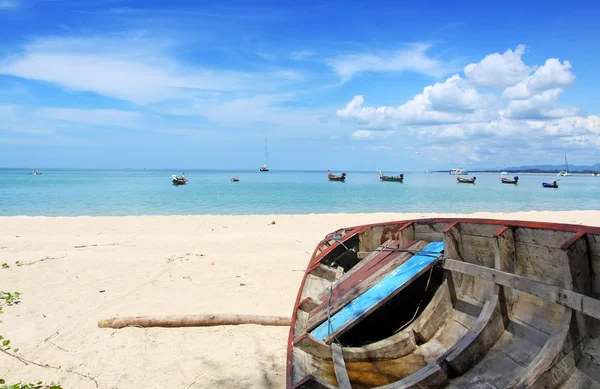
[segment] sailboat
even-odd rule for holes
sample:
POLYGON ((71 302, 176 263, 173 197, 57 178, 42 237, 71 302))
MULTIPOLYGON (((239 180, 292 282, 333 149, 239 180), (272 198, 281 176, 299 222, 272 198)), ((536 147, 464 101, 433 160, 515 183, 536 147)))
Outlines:
POLYGON ((260 171, 263 172, 267 172, 269 171, 268 164, 268 156, 267 143, 267 139, 265 136, 265 163, 260 167, 260 171))
POLYGON ((568 172, 568 163, 566 153, 565 154, 565 166, 566 170, 560 171, 557 175, 562 177, 567 176, 571 176, 572 174, 568 172))

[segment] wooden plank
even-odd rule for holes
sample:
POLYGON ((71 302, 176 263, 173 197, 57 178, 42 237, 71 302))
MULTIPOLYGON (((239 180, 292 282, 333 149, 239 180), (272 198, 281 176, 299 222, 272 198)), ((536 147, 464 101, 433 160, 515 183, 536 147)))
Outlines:
POLYGON ((502 271, 512 273, 515 271, 516 255, 513 230, 505 226, 497 230, 494 234, 494 251, 495 255, 494 259, 495 269, 502 271))
MULTIPOLYGON (((413 331, 402 331, 382 340, 360 347, 344 347, 344 358, 346 362, 375 361, 381 361, 401 358, 414 352, 417 348, 413 331)), ((324 360, 330 360, 332 356, 330 347, 323 342, 316 339, 306 332, 293 341, 293 346, 301 349, 315 357, 324 360)))
POLYGON ((439 365, 435 364, 433 365, 429 365, 421 369, 405 378, 390 384, 384 386, 380 386, 374 389, 428 389, 445 387, 449 381, 447 375, 439 365))
POLYGON ((318 300, 314 300, 310 297, 307 297, 301 301, 298 305, 298 309, 299 309, 308 313, 309 312, 318 306, 320 302, 318 300))
MULTIPOLYGON (((516 254, 513 229, 503 226, 493 233, 494 255, 494 266, 496 270, 498 270, 509 273, 514 273, 516 268, 516 254)), ((507 326, 510 320, 510 313, 513 304, 516 299, 516 294, 517 292, 510 289, 505 289, 502 285, 499 295, 499 303, 505 327, 507 326)))
POLYGON ((398 237, 401 242, 401 243, 405 244, 411 241, 415 240, 415 231, 414 222, 409 222, 404 224, 403 224, 400 228, 398 232, 399 236, 398 237))
POLYGON ((600 320, 600 300, 595 299, 572 291, 556 287, 557 286, 542 283, 525 277, 455 260, 447 259, 444 262, 443 267, 448 270, 477 277, 533 295, 554 303, 559 304, 578 311, 592 317, 600 320))
POLYGON ((332 356, 336 378, 340 389, 352 389, 348 375, 345 363, 341 346, 336 343, 332 343, 331 346, 332 356))
POLYGON ((342 275, 337 284, 340 284, 350 277, 356 273, 369 263, 374 260, 384 258, 389 255, 392 251, 383 251, 387 248, 392 249, 400 247, 399 241, 395 240, 388 240, 381 245, 374 251, 368 256, 362 260, 356 265, 351 269, 342 275))
POLYGON ((423 342, 428 342, 442 326, 449 317, 452 310, 452 302, 448 285, 448 281, 444 280, 427 306, 418 317, 412 326, 412 330, 417 337, 423 342))
MULTIPOLYGON (((356 272, 353 276, 340 281, 331 291, 331 298, 329 298, 329 289, 325 290, 321 295, 321 302, 319 306, 311 311, 309 315, 308 328, 308 332, 313 329, 327 318, 327 308, 329 304, 329 315, 335 314, 352 300, 366 291, 392 271, 412 257, 412 254, 408 252, 383 252, 381 257, 374 258, 372 263, 364 267, 360 272, 356 272)), ((425 247, 428 243, 421 241, 406 245, 401 247, 404 249, 415 250, 419 250, 425 247)))
POLYGON ((521 374, 510 383, 507 388, 554 387, 552 386, 539 385, 538 381, 542 381, 545 375, 549 375, 550 379, 557 378, 557 374, 552 372, 552 368, 559 360, 558 356, 562 352, 568 337, 572 318, 572 310, 566 310, 563 315, 563 318, 558 332, 552 335, 534 359, 521 374))
POLYGON ((439 359, 444 361, 455 373, 463 374, 484 355, 488 352, 491 347, 495 344, 504 331, 504 322, 501 314, 499 302, 499 294, 500 288, 497 284, 494 288, 494 295, 490 300, 486 302, 478 318, 465 335, 446 353, 439 359))
POLYGON ((337 269, 332 268, 332 267, 321 264, 318 265, 318 266, 313 269, 310 273, 312 275, 326 279, 328 281, 332 282, 336 280, 338 275, 338 273, 337 269))
POLYGON ((414 280, 431 268, 436 262, 444 248, 443 242, 432 242, 402 265, 394 270, 365 292, 357 297, 335 314, 331 316, 331 319, 326 321, 310 332, 314 337, 327 342, 334 336, 340 335, 349 329, 398 293, 414 280))
POLYGON ((337 389, 337 387, 328 383, 317 378, 312 375, 307 375, 294 385, 293 384, 292 389, 337 389))

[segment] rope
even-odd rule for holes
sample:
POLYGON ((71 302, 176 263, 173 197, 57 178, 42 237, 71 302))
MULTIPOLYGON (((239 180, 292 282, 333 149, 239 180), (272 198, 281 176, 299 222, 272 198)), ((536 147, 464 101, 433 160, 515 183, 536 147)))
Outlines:
MULTIPOLYGON (((422 297, 413 316, 409 321, 392 333, 394 333, 394 334, 402 330, 408 326, 409 324, 413 322, 417 315, 419 311, 421 305, 423 301, 422 297)), ((430 282, 433 270, 433 266, 430 270, 429 275, 424 292, 424 293, 427 292, 430 282)))
POLYGON ((442 255, 438 252, 434 252, 426 251, 415 249, 390 248, 389 248, 380 248, 382 249, 377 249, 373 251, 376 252, 405 252, 410 253, 414 255, 418 254, 423 256, 434 257, 436 258, 441 256, 442 255))

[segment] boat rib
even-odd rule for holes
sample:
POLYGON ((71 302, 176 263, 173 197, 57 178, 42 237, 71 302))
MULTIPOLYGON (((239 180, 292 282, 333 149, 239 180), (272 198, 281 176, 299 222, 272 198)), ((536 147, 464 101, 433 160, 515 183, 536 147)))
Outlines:
POLYGON ((286 388, 530 388, 600 388, 600 299, 600 281, 595 280, 600 271, 600 228, 570 225, 477 219, 423 219, 359 226, 342 230, 319 243, 307 268, 294 309, 288 351, 286 388), (422 254, 435 255, 429 248, 436 242, 444 246, 442 255, 432 259, 422 254), (366 305, 359 305, 366 295, 372 298, 366 305), (410 276, 402 274, 412 268, 410 276))

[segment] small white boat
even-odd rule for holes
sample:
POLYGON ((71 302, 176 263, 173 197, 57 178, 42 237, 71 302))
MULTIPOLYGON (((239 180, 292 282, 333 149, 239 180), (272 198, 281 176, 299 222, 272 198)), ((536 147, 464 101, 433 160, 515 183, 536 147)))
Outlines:
POLYGON ((468 173, 466 169, 462 168, 452 168, 450 172, 451 175, 468 175, 468 173))
POLYGON ((568 172, 568 163, 566 153, 565 154, 565 170, 559 172, 557 175, 558 176, 564 177, 565 176, 571 176, 572 174, 568 172))
POLYGON ((259 170, 262 172, 267 172, 269 171, 268 162, 268 154, 267 143, 267 139, 265 136, 265 163, 261 166, 259 170))
POLYGON ((503 175, 507 175, 510 173, 506 171, 504 171, 499 174, 503 175))

